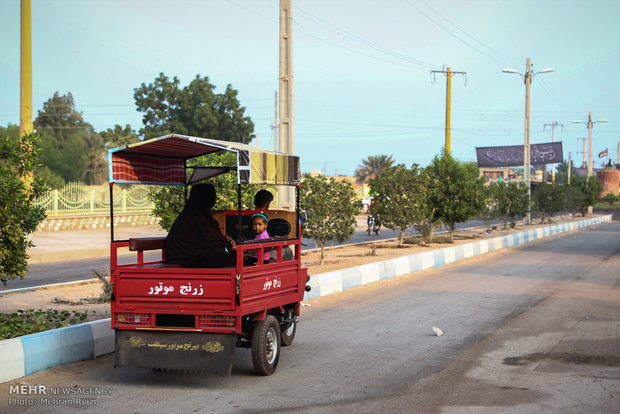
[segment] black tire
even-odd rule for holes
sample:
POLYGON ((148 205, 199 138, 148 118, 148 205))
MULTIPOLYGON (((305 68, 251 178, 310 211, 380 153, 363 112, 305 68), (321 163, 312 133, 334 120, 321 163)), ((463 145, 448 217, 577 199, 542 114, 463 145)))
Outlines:
MULTIPOLYGON (((282 326, 281 333, 281 342, 282 346, 289 346, 293 343, 296 332, 297 322, 293 322, 282 326)), ((292 319, 292 314, 290 316, 292 319)))
POLYGON ((252 343, 252 359, 254 368, 257 374, 262 375, 270 375, 274 373, 278 363, 279 359, 281 340, 280 328, 276 318, 272 315, 267 315, 264 320, 256 322, 253 332, 252 343))

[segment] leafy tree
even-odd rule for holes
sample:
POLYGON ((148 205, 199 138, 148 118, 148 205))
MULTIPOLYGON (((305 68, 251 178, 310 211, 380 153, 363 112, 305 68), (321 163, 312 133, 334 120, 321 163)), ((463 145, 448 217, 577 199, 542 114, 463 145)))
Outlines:
POLYGON ((139 142, 139 137, 129 124, 126 124, 124 128, 117 124, 113 129, 109 128, 104 131, 100 131, 99 134, 103 140, 106 147, 111 148, 115 148, 134 143, 139 142))
POLYGON ((427 193, 427 180, 419 166, 415 164, 409 170, 402 163, 392 167, 384 168, 374 179, 370 179, 370 193, 375 204, 371 207, 371 213, 381 225, 393 230, 399 239, 399 247, 403 244, 407 228, 421 222, 428 216, 427 193))
POLYGON ((31 178, 36 165, 39 153, 38 136, 32 134, 28 134, 16 141, 6 136, 0 140, 0 280, 5 286, 7 281, 19 278, 23 279, 27 272, 27 248, 32 247, 32 242, 26 239, 27 235, 35 231, 37 226, 45 217, 45 209, 33 206, 34 199, 45 191, 45 186, 40 178, 31 178))
POLYGON ((484 222, 487 227, 487 231, 491 231, 492 227, 492 222, 499 217, 497 202, 495 198, 495 191, 497 187, 496 185, 491 185, 494 183, 489 183, 484 189, 482 195, 485 201, 484 206, 479 213, 479 216, 484 222))
POLYGON ((549 184, 545 182, 541 182, 537 186, 532 195, 535 206, 541 211, 541 224, 544 224, 546 214, 553 215, 553 214, 563 210, 565 202, 564 186, 549 184))
POLYGON ((565 202, 564 207, 565 210, 576 211, 581 211, 581 206, 583 202, 584 195, 580 187, 577 187, 571 184, 570 186, 566 186, 564 190, 565 194, 564 201, 565 202))
POLYGON ((619 197, 612 192, 609 192, 601 199, 605 202, 611 205, 618 201, 619 197))
POLYGON ((479 176, 479 171, 475 163, 465 163, 457 161, 449 154, 442 150, 442 156, 435 156, 432 162, 427 168, 430 179, 430 202, 435 211, 435 217, 443 222, 449 227, 450 235, 452 241, 456 222, 464 222, 475 216, 485 206, 485 200, 480 196, 484 190, 485 178, 479 176))
POLYGON ((362 165, 358 166, 355 172, 356 181, 359 183, 366 182, 370 179, 372 179, 386 168, 390 168, 394 162, 391 155, 389 156, 381 154, 376 156, 370 156, 363 160, 362 161, 362 165))
POLYGON ((34 127, 41 137, 41 150, 40 161, 48 168, 50 173, 60 177, 66 182, 77 181, 81 179, 85 173, 89 157, 87 140, 97 140, 92 136, 97 134, 90 124, 84 121, 81 113, 76 111, 73 97, 70 92, 63 96, 56 92, 50 99, 43 104, 43 109, 38 111, 38 115, 34 122, 34 127))
POLYGON ((354 233, 356 221, 354 216, 361 212, 362 205, 350 184, 346 182, 339 183, 334 178, 321 175, 314 177, 305 173, 300 192, 301 198, 300 202, 301 208, 307 212, 308 219, 303 228, 303 235, 314 240, 315 244, 320 246, 320 254, 321 266, 324 262, 326 242, 334 240, 341 243, 351 238, 354 233))
POLYGON ((499 216, 504 218, 504 229, 508 228, 508 221, 509 217, 514 223, 516 217, 526 215, 530 204, 530 199, 528 195, 527 187, 524 182, 511 182, 509 183, 503 182, 492 183, 488 186, 495 204, 496 211, 499 216))
POLYGON ((603 185, 597 177, 593 176, 589 177, 574 177, 571 181, 571 186, 579 189, 582 195, 580 198, 581 203, 576 206, 581 212, 584 217, 586 215, 588 207, 593 205, 597 202, 601 192, 603 191, 603 185))
POLYGON ((15 125, 10 123, 5 127, 0 126, 0 137, 6 138, 7 137, 14 142, 18 142, 19 140, 19 133, 20 129, 19 125, 15 125))
MULTIPOLYGON (((567 185, 568 183, 568 162, 564 161, 556 165, 556 184, 567 185)), ((575 170, 574 165, 575 164, 571 163, 571 178, 575 177, 575 170)), ((548 175, 547 181, 551 181, 551 171, 548 175)))
POLYGON ((139 131, 147 139, 171 133, 210 138, 228 141, 248 143, 254 138, 254 125, 250 118, 244 115, 245 108, 240 105, 237 96, 238 92, 229 84, 223 94, 214 93, 215 86, 210 83, 208 77, 202 77, 198 75, 185 87, 179 89, 179 80, 176 76, 171 80, 162 72, 152 83, 147 85, 142 83, 140 87, 134 89, 134 97, 138 111, 144 112, 143 119, 144 128, 139 131))

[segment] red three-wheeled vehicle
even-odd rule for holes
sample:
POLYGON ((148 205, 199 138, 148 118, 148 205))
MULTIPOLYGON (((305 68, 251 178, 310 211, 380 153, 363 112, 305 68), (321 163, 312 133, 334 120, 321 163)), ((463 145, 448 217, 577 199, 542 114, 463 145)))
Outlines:
POLYGON ((111 302, 112 326, 116 335, 115 366, 130 366, 169 370, 205 372, 227 375, 231 372, 234 351, 238 347, 251 347, 253 365, 257 374, 270 375, 277 368, 281 347, 292 344, 296 332, 300 307, 308 280, 307 269, 301 267, 301 237, 299 201, 300 170, 298 157, 260 149, 242 144, 173 134, 109 150, 109 169, 110 197, 114 200, 114 184, 140 184, 190 186, 220 174, 236 174, 238 201, 238 210, 213 211, 213 216, 223 233, 237 241, 236 261, 226 268, 186 268, 165 263, 165 237, 134 238, 116 240, 114 234, 114 212, 111 206, 111 280, 114 290, 111 302), (241 205, 241 185, 256 184, 291 186, 296 190, 292 208, 263 211, 271 223, 277 223, 267 239, 253 240, 243 236, 243 232, 255 210, 242 210, 241 205), (236 153, 236 165, 217 167, 202 167, 194 161, 203 155, 226 151, 236 153), (133 263, 119 264, 119 249, 128 249, 136 253, 133 263), (243 257, 253 253, 258 258, 256 264, 244 265, 243 257), (156 260, 145 261, 145 251, 160 250, 156 260), (272 258, 266 264, 262 257, 269 250, 272 258))

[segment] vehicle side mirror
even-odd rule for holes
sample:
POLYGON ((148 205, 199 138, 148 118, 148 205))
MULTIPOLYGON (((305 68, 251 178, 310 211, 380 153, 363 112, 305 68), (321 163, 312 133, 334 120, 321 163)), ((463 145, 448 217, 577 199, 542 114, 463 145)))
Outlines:
POLYGON ((299 221, 302 225, 306 222, 308 221, 307 213, 305 212, 303 212, 299 214, 299 221))

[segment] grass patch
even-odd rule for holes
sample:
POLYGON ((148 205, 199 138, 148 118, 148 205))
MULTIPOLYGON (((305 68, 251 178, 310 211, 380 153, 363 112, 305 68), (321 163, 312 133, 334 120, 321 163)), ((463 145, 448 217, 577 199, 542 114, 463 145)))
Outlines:
MULTIPOLYGON (((450 240, 449 236, 433 236, 431 240, 428 244, 453 244, 454 242, 450 240)), ((412 245, 416 245, 425 241, 419 236, 410 236, 412 237, 407 237, 404 242, 404 244, 412 245)))

